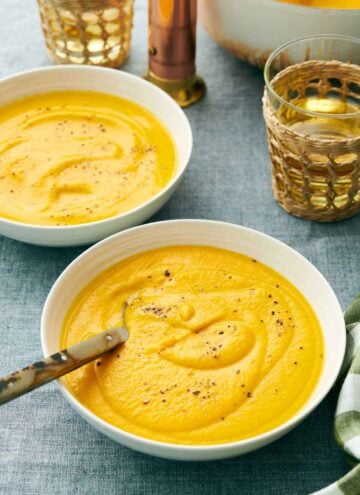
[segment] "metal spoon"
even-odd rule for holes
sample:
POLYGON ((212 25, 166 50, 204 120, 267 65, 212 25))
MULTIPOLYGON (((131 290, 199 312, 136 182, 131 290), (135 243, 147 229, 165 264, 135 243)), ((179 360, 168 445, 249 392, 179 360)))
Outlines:
POLYGON ((124 314, 127 303, 125 302, 122 309, 124 326, 106 330, 91 338, 49 356, 9 375, 0 379, 0 405, 12 400, 70 372, 96 359, 108 351, 125 342, 128 338, 128 334, 125 324, 124 314))

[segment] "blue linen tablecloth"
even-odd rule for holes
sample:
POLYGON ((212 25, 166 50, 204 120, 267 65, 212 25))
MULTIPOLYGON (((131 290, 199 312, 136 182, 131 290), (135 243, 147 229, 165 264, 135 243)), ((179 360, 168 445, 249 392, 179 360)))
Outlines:
MULTIPOLYGON (((94 430, 71 409, 55 386, 51 384, 0 409, 0 495, 60 494, 128 494, 188 494, 301 495, 317 490, 340 478, 349 470, 350 466, 333 439, 332 431, 337 392, 333 391, 309 418, 289 435, 265 448, 242 457, 212 463, 181 463, 152 458, 129 450, 113 442, 94 430)), ((171 200, 152 220, 195 217, 229 221, 257 229, 272 235, 294 247, 316 265, 332 284, 344 309, 359 290, 360 256, 360 217, 330 225, 308 222, 293 218, 281 210, 273 200, 270 185, 269 163, 261 107, 263 80, 260 71, 241 62, 218 47, 200 28, 198 43, 198 67, 207 82, 208 94, 202 102, 186 111, 193 129, 195 144, 190 166, 183 182, 171 200)), ((41 309, 50 287, 61 272, 83 249, 52 249, 26 245, 0 237, 0 374, 4 375, 41 356, 39 332, 41 309)), ((30 68, 49 65, 44 49, 35 0, 0 0, 0 78, 30 68)), ((134 35, 130 59, 124 69, 141 76, 146 70, 147 35, 146 2, 137 0, 134 35)))

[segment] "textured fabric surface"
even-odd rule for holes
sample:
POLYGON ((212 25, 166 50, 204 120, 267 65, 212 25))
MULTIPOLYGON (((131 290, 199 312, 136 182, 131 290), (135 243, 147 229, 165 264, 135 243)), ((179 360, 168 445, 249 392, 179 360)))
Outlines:
MULTIPOLYGON (((338 390, 334 390, 307 420, 285 437, 267 447, 242 457, 212 463, 181 463, 152 458, 129 450, 113 442, 94 430, 71 409, 55 386, 51 384, 0 408, 0 495, 65 494, 137 494, 178 495, 183 494, 304 495, 328 485, 346 474, 351 466, 333 439, 333 421, 338 390)), ((261 109, 263 82, 261 72, 241 62, 217 47, 203 31, 199 29, 198 46, 198 67, 208 84, 208 94, 202 102, 186 111, 193 128, 195 144, 189 169, 180 187, 165 207, 155 216, 156 220, 193 217, 223 220, 245 225, 268 233, 296 248, 319 268, 331 283, 344 309, 359 290, 360 259, 359 255, 360 217, 330 225, 306 222, 289 216, 279 208, 272 198, 268 155, 261 109)), ((40 248, 0 238, 0 372, 2 376, 41 356, 39 332, 42 305, 53 282, 61 272, 82 250, 40 248)), ((0 78, 33 67, 48 65, 39 24, 35 0, 0 0, 0 78)), ((133 46, 126 70, 141 75, 146 71, 147 34, 145 1, 137 0, 133 46)))
POLYGON ((337 441, 347 454, 352 457, 354 461, 357 465, 346 475, 341 479, 313 495, 356 495, 360 493, 360 379, 360 294, 352 303, 345 313, 345 319, 347 331, 347 345, 346 354, 343 365, 343 370, 347 374, 341 378, 342 383, 335 415, 334 435, 337 441))
MULTIPOLYGON (((360 462, 360 296, 358 296, 345 314, 345 319, 347 324, 348 338, 348 347, 344 364, 349 368, 348 373, 342 385, 336 410, 335 425, 335 432, 338 443, 343 447, 346 452, 356 460, 360 462)), ((359 479, 359 492, 360 490, 360 477, 359 479)))

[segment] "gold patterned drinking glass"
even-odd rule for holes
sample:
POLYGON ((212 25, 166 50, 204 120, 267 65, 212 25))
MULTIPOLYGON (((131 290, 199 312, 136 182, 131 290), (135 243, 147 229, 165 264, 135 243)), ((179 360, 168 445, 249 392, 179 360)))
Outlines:
POLYGON ((85 64, 102 66, 117 67, 123 64, 128 55, 130 46, 133 14, 133 0, 38 0, 41 19, 48 54, 53 62, 63 64, 85 64))
POLYGON ((265 67, 265 88, 263 107, 272 166, 272 180, 274 196, 281 206, 289 213, 306 219, 329 222, 353 216, 360 211, 360 40, 345 36, 325 35, 299 39, 282 46, 269 57, 265 67))

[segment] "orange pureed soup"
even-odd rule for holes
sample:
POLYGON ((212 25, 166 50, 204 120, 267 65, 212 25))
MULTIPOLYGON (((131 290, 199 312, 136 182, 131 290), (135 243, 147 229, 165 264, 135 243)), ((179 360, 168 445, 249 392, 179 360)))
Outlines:
POLYGON ((171 135, 161 122, 152 113, 135 103, 117 96, 95 92, 81 91, 60 91, 35 95, 11 103, 0 109, 0 217, 31 224, 56 226, 81 224, 105 219, 128 211, 142 204, 160 192, 173 177, 177 168, 177 151, 171 135))
POLYGON ((142 253, 118 263, 95 278, 77 297, 69 311, 64 324, 61 345, 66 347, 86 339, 107 328, 122 325, 121 310, 124 301, 129 301, 125 317, 130 339, 123 346, 67 376, 64 380, 71 392, 85 407, 107 422, 128 432, 159 441, 193 445, 215 444, 240 440, 260 434, 279 426, 297 413, 311 396, 322 370, 324 348, 321 328, 312 308, 298 290, 280 274, 257 261, 241 254, 216 248, 200 246, 172 246, 142 253))
POLYGON ((326 8, 333 9, 360 9, 360 0, 277 0, 284 3, 288 3, 298 5, 312 7, 326 8))

